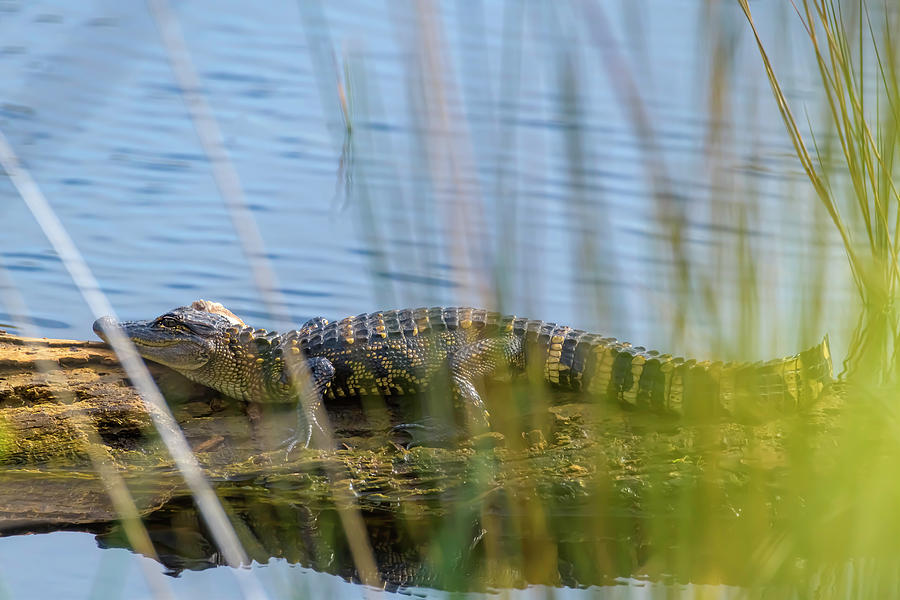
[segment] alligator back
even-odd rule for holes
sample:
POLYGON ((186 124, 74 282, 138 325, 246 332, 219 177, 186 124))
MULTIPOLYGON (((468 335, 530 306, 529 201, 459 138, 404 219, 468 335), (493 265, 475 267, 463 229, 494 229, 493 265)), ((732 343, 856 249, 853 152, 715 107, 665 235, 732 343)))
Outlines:
POLYGON ((454 356, 465 356, 459 367, 468 375, 489 376, 497 372, 496 356, 471 350, 481 342, 496 339, 493 350, 503 356, 502 372, 539 368, 553 387, 607 397, 627 407, 641 407, 682 415, 704 415, 754 413, 761 407, 788 411, 813 401, 833 378, 828 339, 799 355, 750 364, 686 360, 565 326, 466 307, 435 307, 385 311, 354 316, 330 323, 321 319, 278 340, 282 347, 290 346, 309 356, 327 357, 339 372, 328 395, 399 394, 424 390, 432 374, 454 356))

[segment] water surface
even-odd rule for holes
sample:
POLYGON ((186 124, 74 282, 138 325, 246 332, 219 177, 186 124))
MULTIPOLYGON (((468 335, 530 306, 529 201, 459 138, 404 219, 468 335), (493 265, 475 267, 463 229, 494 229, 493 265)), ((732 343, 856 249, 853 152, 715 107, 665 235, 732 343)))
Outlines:
MULTIPOLYGON (((173 6, 208 101, 213 109, 289 313, 297 324, 316 314, 331 318, 392 307, 452 304, 485 306, 580 327, 674 352, 748 358, 787 354, 818 341, 826 330, 785 327, 822 288, 824 273, 830 274, 826 315, 836 313, 850 296, 839 246, 821 227, 822 217, 795 159, 737 5, 706 12, 707 2, 600 2, 607 28, 572 7, 551 3, 443 2, 433 11, 411 3, 295 3, 189 2, 173 6), (758 264, 757 347, 716 346, 741 309, 743 275, 730 267, 740 243, 748 243, 758 264), (710 22, 720 23, 733 43, 727 112, 712 112, 708 93, 710 56, 723 49, 714 46, 710 22), (679 307, 679 271, 671 242, 672 218, 683 226, 684 250, 697 278, 693 295, 717 298, 718 315, 694 301, 685 315, 679 307), (349 101, 352 131, 348 136, 338 97, 339 80, 349 101), (654 135, 637 130, 631 107, 642 105, 654 135)), ((143 3, 74 2, 0 1, 0 126, 79 247, 120 317, 146 318, 198 298, 216 299, 261 328, 273 325, 184 103, 152 17, 143 3)), ((0 258, 43 336, 90 338, 93 317, 8 179, 0 181, 0 258)), ((770 40, 791 98, 811 101, 815 82, 796 46, 798 25, 786 7, 756 3, 757 21, 770 40)), ((24 557, 37 542, 60 563, 75 555, 100 562, 141 560, 94 549, 83 533, 3 539, 0 549, 24 557)), ((120 586, 124 597, 146 593, 132 574, 114 583, 101 582, 113 569, 75 565, 60 581, 84 591, 120 586)), ((226 570, 186 574, 173 586, 186 595, 228 588, 226 570)), ((275 565, 257 570, 260 577, 317 579, 308 589, 349 589, 310 571, 275 565)), ((11 597, 26 597, 37 573, 26 565, 3 576, 11 597)), ((0 324, 19 320, 0 297, 0 324)), ((618 597, 613 589, 591 597, 618 597)))

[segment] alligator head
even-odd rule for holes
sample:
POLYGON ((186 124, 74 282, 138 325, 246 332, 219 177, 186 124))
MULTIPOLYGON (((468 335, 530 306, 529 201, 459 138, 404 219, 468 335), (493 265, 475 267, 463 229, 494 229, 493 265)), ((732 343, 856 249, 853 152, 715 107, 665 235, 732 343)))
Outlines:
POLYGON ((229 333, 244 326, 243 322, 220 304, 199 299, 190 306, 179 307, 154 319, 143 321, 129 321, 118 323, 110 317, 102 317, 93 323, 93 330, 103 341, 108 341, 104 329, 118 326, 133 343, 142 357, 167 366, 193 380, 217 389, 231 396, 242 397, 242 379, 225 376, 235 372, 236 359, 229 344, 229 333))

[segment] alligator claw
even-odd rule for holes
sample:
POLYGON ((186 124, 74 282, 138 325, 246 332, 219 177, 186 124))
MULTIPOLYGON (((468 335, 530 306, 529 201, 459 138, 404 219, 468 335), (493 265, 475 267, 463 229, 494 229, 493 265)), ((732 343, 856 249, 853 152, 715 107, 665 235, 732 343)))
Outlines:
POLYGON ((315 427, 319 432, 319 437, 320 441, 313 446, 316 447, 325 440, 329 440, 329 435, 314 416, 305 417, 301 416, 298 420, 298 426, 293 435, 282 442, 280 446, 286 446, 285 460, 288 460, 291 453, 296 447, 301 446, 305 449, 310 448, 313 440, 313 428, 315 427))
POLYGON ((309 447, 311 435, 307 435, 305 440, 301 442, 301 436, 294 435, 284 440, 283 440, 280 446, 286 446, 285 451, 285 461, 289 460, 290 455, 297 446, 301 444, 304 449, 309 447))

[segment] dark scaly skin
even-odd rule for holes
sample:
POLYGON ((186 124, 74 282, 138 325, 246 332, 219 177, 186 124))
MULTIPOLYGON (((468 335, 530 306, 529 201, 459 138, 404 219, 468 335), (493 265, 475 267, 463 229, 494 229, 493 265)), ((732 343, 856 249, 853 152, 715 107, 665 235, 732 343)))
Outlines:
MULTIPOLYGON (((446 372, 455 407, 471 431, 487 429, 489 417, 477 389, 482 380, 523 373, 527 367, 541 369, 545 380, 553 387, 607 397, 625 407, 644 408, 679 415, 730 415, 755 402, 786 410, 812 402, 833 376, 827 340, 795 356, 751 364, 685 360, 568 327, 471 308, 420 308, 363 314, 333 322, 316 317, 298 329, 282 334, 250 328, 219 304, 199 300, 190 307, 180 307, 153 320, 119 323, 144 357, 171 367, 189 378, 237 399, 294 402, 300 396, 298 440, 307 445, 316 423, 313 410, 323 399, 374 394, 385 396, 419 393, 438 380, 438 372, 446 372)), ((98 334, 115 323, 105 317, 93 325, 98 334)))

